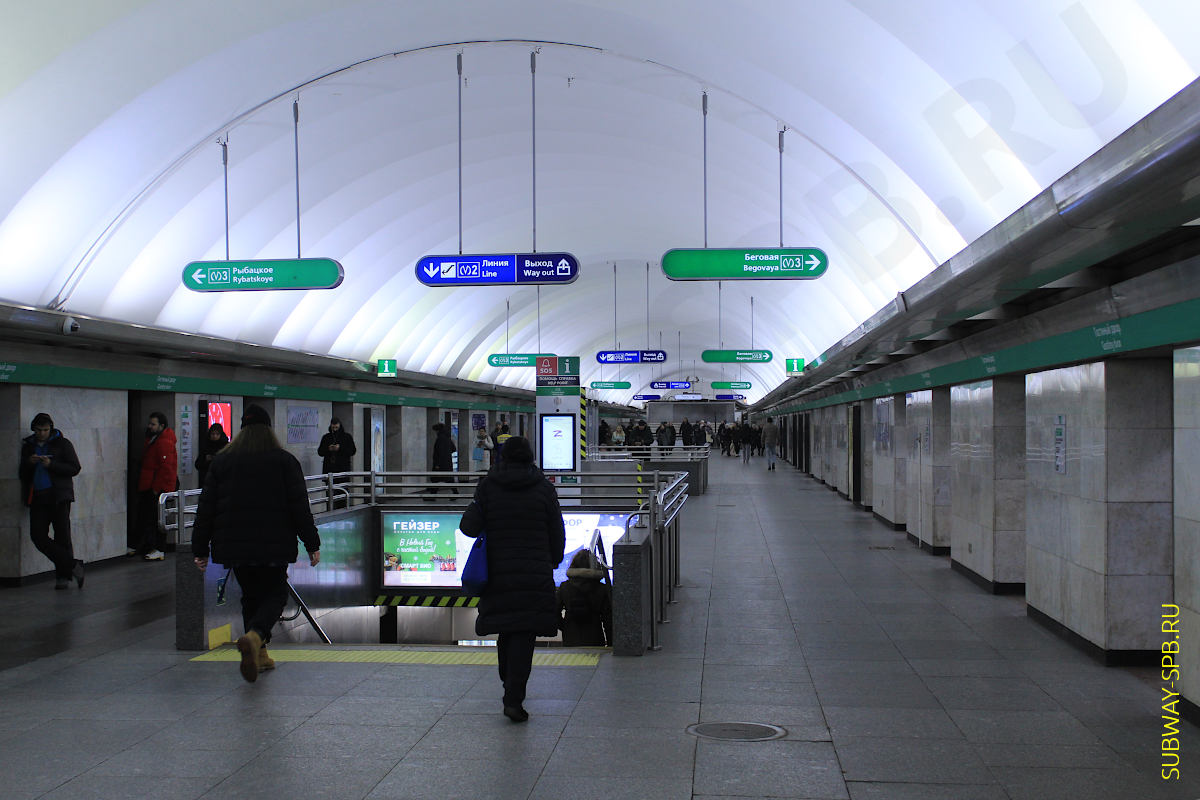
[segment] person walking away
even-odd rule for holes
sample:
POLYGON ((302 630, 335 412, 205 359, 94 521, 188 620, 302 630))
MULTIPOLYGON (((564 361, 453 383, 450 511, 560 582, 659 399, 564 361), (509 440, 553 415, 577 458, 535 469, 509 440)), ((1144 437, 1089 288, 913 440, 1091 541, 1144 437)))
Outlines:
POLYGON ((502 703, 504 715, 514 722, 524 722, 530 717, 523 707, 536 637, 558 635, 559 616, 553 570, 564 558, 565 528, 556 491, 534 462, 534 453, 525 437, 512 437, 502 446, 499 463, 477 485, 474 497, 460 520, 459 529, 471 539, 486 533, 489 571, 488 582, 480 597, 475 628, 478 636, 497 634, 498 673, 504 688, 502 703))
POLYGON ((219 452, 229 443, 229 439, 220 423, 214 423, 209 427, 207 436, 201 447, 201 451, 195 462, 195 466, 198 472, 199 480, 199 488, 203 488, 208 470, 215 455, 219 452))
POLYGON ((606 573, 589 550, 580 550, 573 558, 566 572, 567 578, 558 588, 558 603, 562 619, 560 623, 563 645, 568 646, 612 646, 612 587, 602 581, 606 573))
POLYGON ((200 496, 193 529, 192 552, 197 569, 205 571, 210 560, 231 568, 242 592, 242 614, 245 633, 235 643, 242 657, 238 668, 244 680, 255 683, 260 673, 276 666, 265 648, 287 600, 287 569, 298 557, 297 537, 304 543, 311 567, 320 562, 320 538, 311 512, 303 472, 298 459, 282 448, 270 426, 270 415, 258 405, 250 404, 242 415, 240 433, 213 460, 206 485, 200 496))
POLYGON ((178 462, 175 433, 169 426, 167 418, 162 412, 155 411, 150 414, 145 435, 144 451, 139 472, 135 534, 138 538, 132 549, 127 551, 127 555, 141 554, 145 561, 160 561, 164 560, 165 532, 158 524, 158 502, 161 494, 173 491, 178 487, 178 462))
POLYGON ((47 413, 37 413, 30 424, 31 434, 22 441, 18 470, 23 500, 29 508, 30 534, 34 546, 55 565, 55 589, 65 590, 73 577, 81 589, 84 582, 83 561, 74 557, 71 533, 70 508, 74 498, 72 478, 82 470, 74 447, 54 425, 52 418, 47 413), (52 525, 54 532, 53 538, 48 534, 52 525))
POLYGON ((773 421, 773 417, 768 417, 762 429, 762 437, 763 445, 768 464, 767 470, 774 471, 776 460, 779 438, 779 429, 777 424, 773 421))
POLYGON ((694 434, 693 427, 685 416, 682 421, 679 432, 682 443, 686 447, 694 445, 694 434))
POLYGON ((352 471, 352 458, 356 453, 356 447, 353 437, 345 431, 339 418, 332 417, 327 433, 323 436, 318 448, 318 455, 323 458, 322 472, 326 474, 352 471))
MULTIPOLYGON (((456 452, 456 448, 450 437, 448 429, 443 423, 436 423, 431 427, 435 435, 432 456, 432 471, 437 472, 450 472, 454 469, 452 455, 456 452)), ((432 483, 452 482, 452 477, 431 477, 432 483)), ((435 494, 439 492, 439 487, 429 487, 429 494, 435 494)), ((451 494, 455 491, 451 489, 451 494)))
POLYGON ((752 426, 748 423, 743 422, 738 428, 741 455, 744 464, 748 464, 753 451, 753 433, 752 426))

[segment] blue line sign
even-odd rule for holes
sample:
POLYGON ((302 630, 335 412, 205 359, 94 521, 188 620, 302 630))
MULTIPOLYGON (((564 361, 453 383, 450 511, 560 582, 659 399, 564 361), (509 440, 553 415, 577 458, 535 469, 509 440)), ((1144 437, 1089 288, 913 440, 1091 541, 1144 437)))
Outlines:
POLYGON ((652 381, 650 385, 652 389, 670 389, 674 390, 681 389, 687 389, 691 388, 691 381, 652 381))
POLYGON ((661 399, 661 395, 657 394, 635 394, 632 399, 635 401, 644 401, 657 400, 661 399))
POLYGON ((746 399, 745 395, 739 394, 717 394, 714 399, 721 400, 744 400, 746 399))
POLYGON ((646 363, 666 363, 667 353, 662 350, 624 350, 622 351, 601 351, 596 354, 597 362, 603 364, 646 363))
POLYGON ((415 273, 418 280, 427 286, 441 287, 529 284, 566 284, 574 282, 579 276, 579 263, 576 257, 568 253, 539 253, 535 254, 430 255, 424 256, 416 262, 415 273))

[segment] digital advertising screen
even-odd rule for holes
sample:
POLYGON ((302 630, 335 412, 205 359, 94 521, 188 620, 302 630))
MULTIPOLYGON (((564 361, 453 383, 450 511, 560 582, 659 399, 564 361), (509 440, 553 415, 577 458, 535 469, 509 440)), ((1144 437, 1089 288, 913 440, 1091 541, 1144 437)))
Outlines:
MULTIPOLYGON (((380 515, 382 538, 382 583, 384 587, 460 588, 462 568, 474 541, 456 529, 461 516, 457 513, 431 513, 396 511, 382 511, 380 515)), ((566 580, 566 571, 571 560, 577 552, 588 548, 595 533, 599 532, 608 563, 612 562, 612 546, 624 533, 627 514, 567 511, 563 513, 566 542, 563 561, 554 569, 554 583, 559 584, 566 580)))
POLYGON ((541 452, 541 466, 544 471, 576 471, 577 443, 575 433, 576 418, 574 414, 544 414, 540 416, 541 428, 539 440, 541 452))
MULTIPOLYGON (((232 404, 228 402, 208 402, 207 407, 207 420, 208 426, 215 424, 220 424, 226 434, 231 440, 234 436, 232 420, 232 404)), ((207 431, 205 431, 205 438, 207 438, 207 431)))

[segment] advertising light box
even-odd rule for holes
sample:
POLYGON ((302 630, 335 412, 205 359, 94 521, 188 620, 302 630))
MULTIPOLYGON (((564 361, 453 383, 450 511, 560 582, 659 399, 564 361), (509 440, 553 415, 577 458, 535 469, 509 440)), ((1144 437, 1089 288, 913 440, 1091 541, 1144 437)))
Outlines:
MULTIPOLYGON (((430 513, 399 511, 381 511, 380 515, 382 544, 381 585, 386 588, 420 588, 461 589, 461 572, 474 540, 461 533, 457 527, 462 515, 458 513, 430 513)), ((566 570, 575 553, 588 548, 594 534, 598 533, 610 562, 613 544, 623 535, 628 515, 586 512, 563 512, 566 541, 564 560, 554 570, 555 583, 560 584, 566 580, 566 570)))

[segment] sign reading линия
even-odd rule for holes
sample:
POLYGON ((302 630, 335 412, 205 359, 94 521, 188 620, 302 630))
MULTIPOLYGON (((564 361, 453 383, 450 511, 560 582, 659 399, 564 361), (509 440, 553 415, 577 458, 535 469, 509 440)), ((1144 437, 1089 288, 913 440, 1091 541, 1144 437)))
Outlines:
POLYGON ((661 267, 667 278, 674 280, 796 279, 814 279, 823 275, 828 268, 828 256, 820 248, 757 248, 753 249, 672 249, 662 256, 661 267))

